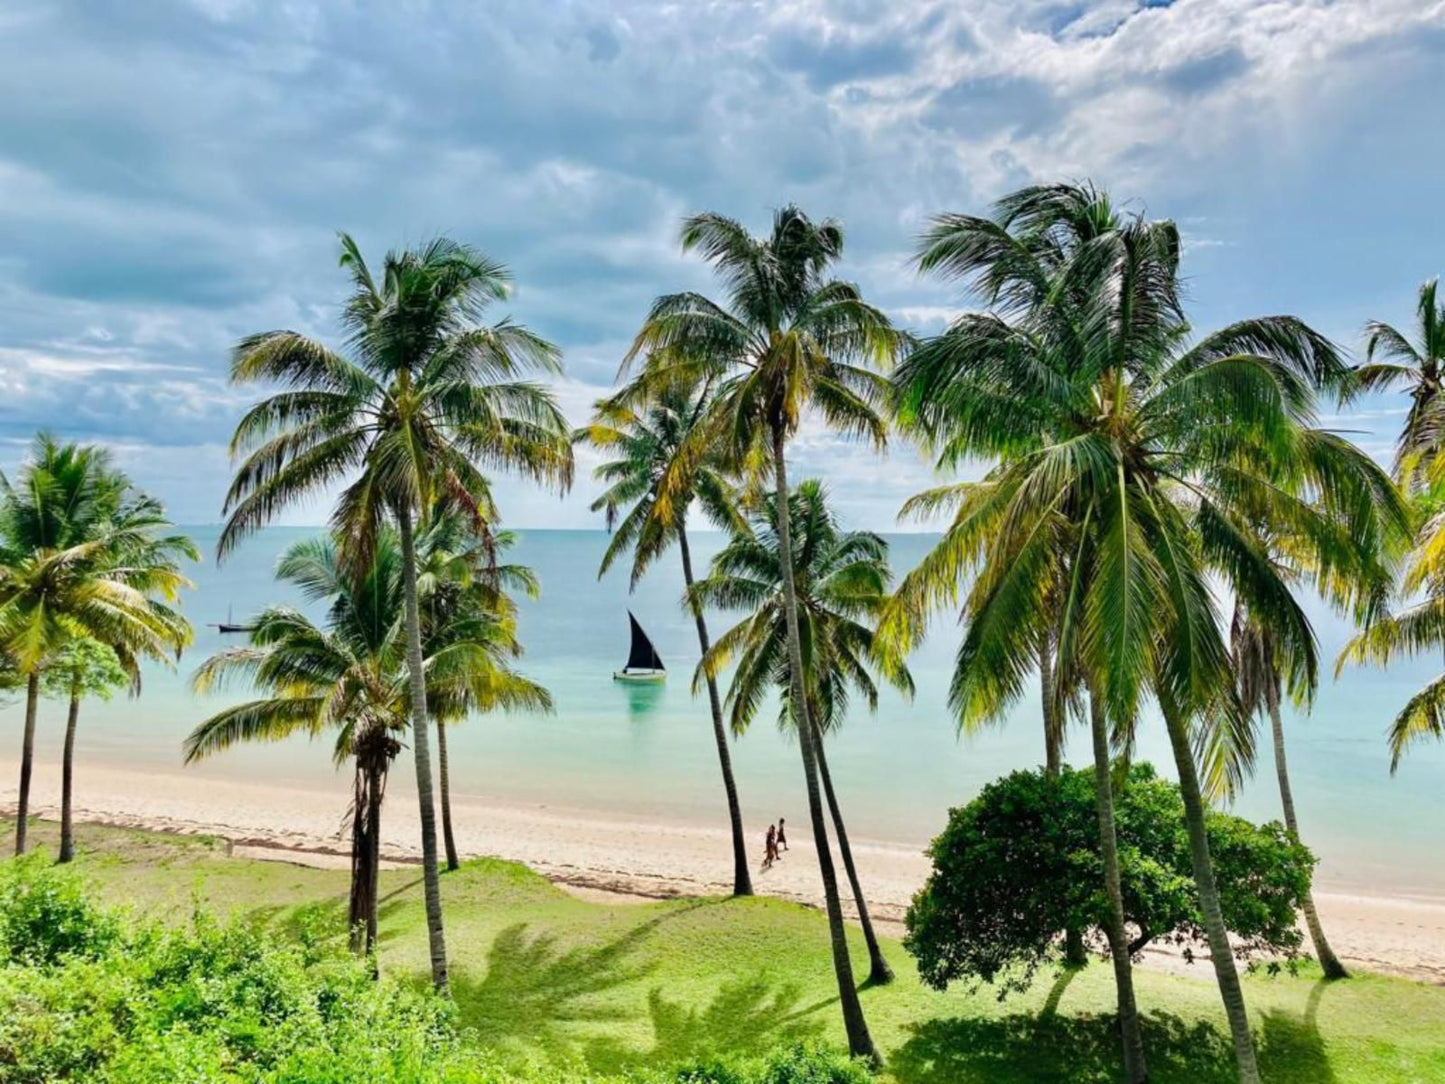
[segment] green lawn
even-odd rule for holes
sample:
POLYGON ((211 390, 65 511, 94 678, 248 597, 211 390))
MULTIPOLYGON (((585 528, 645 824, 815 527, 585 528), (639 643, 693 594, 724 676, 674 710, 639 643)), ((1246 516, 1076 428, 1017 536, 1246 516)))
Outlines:
MULTIPOLYGON (((819 1037, 841 1043, 823 915, 782 901, 711 899, 612 905, 577 900, 520 865, 483 859, 443 878, 454 993, 477 1042, 519 1058, 582 1064, 601 1073, 641 1064, 664 1066, 700 1054, 756 1049, 794 1038, 819 1037)), ((901 1082, 1114 1081, 1118 1051, 1106 1016, 1113 1001, 1109 968, 1097 964, 999 1004, 991 994, 934 993, 919 986, 907 954, 891 940, 884 947, 900 978, 892 986, 864 990, 863 1004, 891 1075, 901 1082)), ((1371 974, 1327 986, 1312 968, 1299 975, 1245 979, 1267 1081, 1311 1083, 1445 1080, 1445 989, 1371 974)), ((81 828, 79 866, 110 903, 182 922, 196 904, 289 931, 307 906, 343 913, 347 873, 228 858, 223 843, 114 829, 81 828)), ((1137 980, 1154 1080, 1194 1084, 1235 1079, 1222 1016, 1209 974, 1200 965, 1197 978, 1140 970, 1137 980)), ((407 868, 383 874, 382 969, 421 980, 427 966, 418 871, 407 868)), ((33 834, 40 846, 54 846, 55 826, 40 823, 33 834)), ((866 959, 859 936, 855 961, 866 959)))

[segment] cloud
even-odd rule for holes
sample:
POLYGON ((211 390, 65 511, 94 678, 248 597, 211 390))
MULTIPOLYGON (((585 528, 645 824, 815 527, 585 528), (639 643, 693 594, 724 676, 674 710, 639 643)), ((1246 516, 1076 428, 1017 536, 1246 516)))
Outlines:
MULTIPOLYGON (((214 520, 228 470, 222 443, 248 398, 225 383, 229 346, 247 332, 286 326, 334 339, 344 281, 336 267, 335 230, 350 229, 370 255, 443 232, 475 243, 512 265, 519 289, 504 309, 564 347, 569 372, 558 393, 576 416, 606 389, 648 303, 660 291, 714 288, 706 269, 677 250, 676 222, 691 209, 716 208, 762 229, 772 207, 791 199, 848 225, 846 273, 901 322, 931 331, 968 305, 952 285, 915 274, 910 249, 928 217, 942 210, 980 211, 1012 186, 1063 177, 1095 177, 1140 209, 1182 220, 1195 314, 1203 327, 1264 311, 1296 311, 1344 341, 1367 315, 1406 322, 1415 283, 1439 270, 1445 226, 1422 208, 1424 182, 1445 167, 1432 104, 1445 47, 1445 8, 1436 0, 1321 4, 1306 0, 888 3, 877 0, 786 0, 766 5, 645 0, 381 5, 215 0, 159 6, 27 1, 0 13, 0 441, 25 441, 37 426, 121 445, 183 519, 214 520)), ((881 523, 932 470, 897 450, 888 459, 814 431, 798 446, 799 469, 828 474, 843 506, 881 523)), ((587 482, 566 500, 503 480, 498 490, 512 524, 590 525, 587 482)), ((1391 418, 1364 419, 1387 435, 1391 418)))

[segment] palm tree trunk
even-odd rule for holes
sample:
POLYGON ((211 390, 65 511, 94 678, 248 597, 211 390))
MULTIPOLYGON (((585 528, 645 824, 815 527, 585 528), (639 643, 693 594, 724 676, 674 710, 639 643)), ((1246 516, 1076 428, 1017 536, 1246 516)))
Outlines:
POLYGON ((382 806, 387 778, 388 764, 383 763, 372 767, 368 784, 368 872, 365 950, 368 955, 373 957, 378 936, 379 883, 380 861, 380 830, 382 806))
POLYGON ((1103 704, 1096 688, 1091 688, 1089 697, 1100 843, 1109 908, 1106 930, 1115 976, 1119 1019, 1126 1077, 1129 1084, 1137 1084, 1149 1080, 1132 978, 1132 970, 1125 921, 1115 825, 1109 740, 1103 704))
POLYGON ((435 806, 428 734, 424 668, 420 631, 415 545, 410 509, 402 507, 396 511, 402 550, 408 671, 410 680, 412 734, 421 826, 424 894, 432 979, 435 990, 446 996, 449 992, 447 964, 437 853, 435 806))
MULTIPOLYGON (((706 679, 715 740, 728 806, 735 868, 733 895, 738 896, 751 896, 753 891, 747 858, 739 798, 733 773, 722 709, 716 679, 709 673, 706 679)), ((694 581, 694 575, 685 525, 679 525, 678 535, 685 582, 690 600, 694 581)), ((692 608, 701 652, 705 658, 710 648, 710 641, 701 604, 693 603, 692 608)))
MULTIPOLYGON (((1045 744, 1045 775, 1048 780, 1058 780, 1061 774, 1064 725, 1056 695, 1054 654, 1056 643, 1052 633, 1047 633, 1040 640, 1039 655, 1041 706, 1045 744)), ((1088 961, 1082 931, 1076 927, 1065 930, 1065 963, 1072 967, 1082 966, 1088 961)))
POLYGON ((879 1059, 868 1029, 854 981, 836 877, 823 812, 814 752, 815 745, 813 725, 802 682, 803 668, 794 575, 788 488, 785 459, 785 439, 781 425, 772 425, 773 456, 776 486, 779 545, 782 569, 784 605, 793 700, 795 705, 810 817, 824 891, 836 980, 850 1054, 877 1064, 879 1059))
MULTIPOLYGON (((1271 687, 1266 692, 1271 721, 1277 776, 1287 831, 1294 842, 1299 843, 1300 839, 1291 787, 1288 775, 1283 727, 1278 695, 1271 687)), ((1302 901, 1307 924, 1319 963, 1326 979, 1340 979, 1348 977, 1348 972, 1334 953, 1325 936, 1313 899, 1311 886, 1307 886, 1302 901)))
POLYGON ((851 852, 850 846, 826 760, 823 736, 814 729, 815 756, 845 870, 853 895, 870 957, 869 983, 879 985, 890 983, 895 976, 882 953, 876 938, 851 852))
POLYGON ((80 706, 80 691, 73 688, 70 703, 63 749, 62 772, 61 835, 58 863, 68 863, 74 859, 74 846, 72 810, 74 749, 80 706))
POLYGON ((1055 693, 1052 637, 1046 633, 1041 639, 1038 654, 1039 660, 1040 686, 1045 748, 1045 773, 1051 779, 1058 779, 1061 770, 1062 742, 1062 727, 1055 693))
POLYGON ((453 833, 449 795, 449 772, 446 733, 446 726, 439 721, 437 725, 437 733, 441 810, 444 844, 448 871, 459 869, 459 861, 453 833))
POLYGON ((34 754, 34 740, 39 694, 39 670, 33 670, 27 680, 27 699, 23 734, 17 812, 15 855, 25 853, 30 789, 34 754))
POLYGON ((1245 1001, 1225 927, 1206 834, 1205 811, 1188 734, 1178 711, 1161 702, 1178 772, 1196 883, 1214 970, 1230 1026, 1241 1084, 1259 1084, 1260 1079, 1245 1001))
POLYGON ((367 892, 369 885, 370 838, 368 833, 369 781, 366 763, 366 751, 364 747, 358 751, 354 772, 352 811, 351 874, 348 913, 349 944, 352 952, 359 954, 365 952, 365 929, 367 913, 367 892))

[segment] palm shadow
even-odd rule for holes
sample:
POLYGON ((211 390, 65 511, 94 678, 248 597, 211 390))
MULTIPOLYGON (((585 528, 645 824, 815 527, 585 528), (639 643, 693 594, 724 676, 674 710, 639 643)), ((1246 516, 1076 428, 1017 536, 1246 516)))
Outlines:
POLYGON ((777 1045, 820 1038, 826 1026, 818 1011, 828 1003, 800 1007, 801 989, 791 984, 775 985, 762 976, 726 983, 705 1006, 698 1007, 668 1000, 657 987, 648 994, 648 1012, 654 1036, 652 1048, 634 1051, 610 1039, 599 1039, 590 1044, 584 1058, 590 1069, 603 1074, 621 1073, 643 1067, 668 1068, 725 1054, 764 1051, 777 1045))
POLYGON ((517 923, 500 931, 489 950, 485 975, 478 981, 465 974, 454 974, 452 986, 463 1025, 474 1029, 481 1045, 497 1047, 516 1040, 553 1050, 577 1045, 579 1025, 620 1022, 638 1014, 609 994, 644 977, 656 967, 653 961, 634 958, 638 949, 664 916, 658 917, 601 946, 560 947, 557 936, 544 933, 529 937, 526 923, 517 923))

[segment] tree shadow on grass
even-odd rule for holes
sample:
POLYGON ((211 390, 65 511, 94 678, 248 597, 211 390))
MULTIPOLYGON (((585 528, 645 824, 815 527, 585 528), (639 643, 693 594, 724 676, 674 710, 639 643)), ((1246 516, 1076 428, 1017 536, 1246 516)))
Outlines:
POLYGON ((512 924, 498 934, 488 953, 486 975, 479 980, 454 972, 452 986, 463 1024, 475 1030, 482 1046, 502 1046, 515 1039, 553 1051, 576 1044, 576 1024, 618 1022, 636 1015, 608 994, 645 977, 656 964, 633 958, 636 951, 662 918, 633 928, 620 937, 597 947, 581 946, 561 949, 556 936, 544 933, 529 937, 526 923, 512 924))
POLYGON ((775 985, 762 976, 724 984, 706 1006, 696 1007, 668 1000, 657 987, 648 992, 648 1011, 654 1035, 654 1045, 648 1050, 633 1050, 606 1038, 590 1043, 584 1059, 592 1070, 604 1073, 619 1073, 642 1066, 668 1068, 684 1063, 737 1052, 759 1052, 777 1045, 821 1037, 826 1025, 818 1014, 826 1002, 800 1008, 801 990, 792 984, 775 985))
MULTIPOLYGON (((1009 1084, 1014 1081, 1035 1084, 1113 1084, 1121 1074, 1121 1049, 1112 1015, 1073 1016, 1016 1014, 993 1018, 965 1018, 929 1021, 912 1029, 912 1037, 888 1058, 888 1068, 901 1084, 1009 1084)), ((1187 1022, 1171 1014, 1155 1012, 1143 1016, 1144 1043, 1151 1080, 1159 1084, 1232 1084, 1238 1079, 1228 1034, 1204 1022, 1187 1022)), ((1262 1075, 1274 1084, 1329 1084, 1335 1079, 1313 1020, 1277 1011, 1267 1014, 1256 1036, 1262 1075)))

